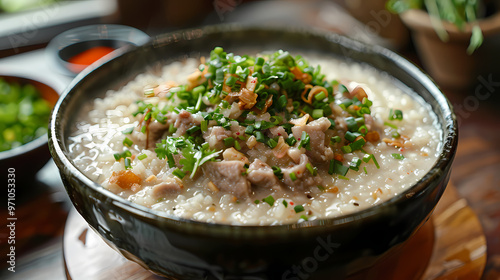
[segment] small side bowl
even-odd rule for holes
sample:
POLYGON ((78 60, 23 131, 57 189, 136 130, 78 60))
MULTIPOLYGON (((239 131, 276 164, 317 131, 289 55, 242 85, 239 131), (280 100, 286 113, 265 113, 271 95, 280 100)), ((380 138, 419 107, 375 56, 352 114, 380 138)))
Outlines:
MULTIPOLYGON (((27 183, 33 180, 38 170, 40 170, 47 162, 50 158, 50 153, 47 144, 47 133, 30 142, 15 148, 6 151, 0 152, 0 168, 3 178, 12 178, 7 176, 8 173, 15 173, 15 183, 27 183)), ((15 82, 22 85, 29 84, 33 85, 40 93, 42 97, 46 100, 54 107, 59 97, 58 92, 50 86, 44 83, 27 77, 15 76, 7 74, 4 75, 0 74, 0 78, 12 83, 15 82)), ((23 192, 23 190, 18 189, 17 191, 23 192)))
POLYGON ((446 187, 458 140, 458 126, 450 103, 428 76, 408 61, 385 48, 363 44, 335 34, 306 29, 299 29, 222 25, 182 31, 161 35, 151 43, 122 54, 93 70, 80 74, 67 89, 53 111, 49 133, 49 146, 69 196, 78 211, 95 231, 115 250, 146 268, 171 279, 306 279, 314 273, 314 279, 341 279, 369 269, 389 254, 394 254, 428 219, 446 187), (87 177, 73 164, 68 148, 68 139, 82 105, 102 95, 109 89, 116 89, 146 70, 180 57, 205 54, 216 45, 235 52, 245 49, 278 49, 314 51, 324 55, 367 64, 390 75, 412 89, 430 105, 437 116, 439 126, 443 132, 443 140, 439 156, 435 164, 417 183, 388 201, 364 210, 347 215, 291 224, 269 226, 240 226, 203 223, 176 217, 166 217, 151 209, 131 202, 112 193, 87 177))
POLYGON ((139 46, 144 44, 150 40, 149 36, 143 32, 135 28, 123 25, 105 24, 95 25, 84 26, 68 30, 60 34, 51 40, 47 48, 47 53, 51 60, 60 66, 64 73, 71 76, 75 76, 89 65, 83 64, 75 64, 70 62, 71 58, 85 51, 95 47, 106 47, 116 50, 123 47, 130 46, 139 46))

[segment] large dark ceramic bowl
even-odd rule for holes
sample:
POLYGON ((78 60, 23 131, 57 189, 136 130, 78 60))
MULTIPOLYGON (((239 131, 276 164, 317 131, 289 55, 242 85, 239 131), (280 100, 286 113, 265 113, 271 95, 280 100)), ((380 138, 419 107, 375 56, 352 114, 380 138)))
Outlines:
POLYGON ((457 146, 457 123, 449 102, 431 80, 415 66, 399 56, 384 48, 362 44, 335 34, 297 29, 280 29, 232 26, 215 26, 166 34, 155 39, 152 43, 125 53, 95 69, 79 75, 56 105, 50 124, 50 148, 72 202, 91 227, 102 236, 105 241, 128 258, 157 273, 176 279, 305 279, 310 276, 327 279, 344 277, 368 268, 408 239, 427 220, 447 185, 451 165, 457 146), (243 49, 280 49, 310 51, 351 61, 363 62, 388 73, 423 97, 437 114, 440 126, 444 133, 440 156, 430 171, 414 186, 386 202, 363 211, 340 217, 278 226, 237 226, 203 223, 173 217, 169 218, 161 217, 153 210, 137 205, 115 195, 89 179, 76 168, 68 154, 67 139, 75 125, 76 114, 84 103, 89 102, 109 89, 116 89, 147 69, 183 56, 206 54, 215 46, 222 46, 233 53, 243 49))

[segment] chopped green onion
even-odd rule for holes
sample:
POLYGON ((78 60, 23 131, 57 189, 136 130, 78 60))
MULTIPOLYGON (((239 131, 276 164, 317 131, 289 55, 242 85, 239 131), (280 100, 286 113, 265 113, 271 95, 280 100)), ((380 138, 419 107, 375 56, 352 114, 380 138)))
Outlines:
POLYGON ((308 221, 308 217, 305 215, 301 215, 300 218, 301 219, 305 220, 303 221, 308 221))
POLYGON ((201 121, 201 131, 204 132, 208 131, 208 120, 205 120, 201 121))
POLYGON ((354 132, 354 133, 350 131, 347 131, 345 135, 345 139, 349 141, 350 142, 354 142, 357 137, 361 135, 361 134, 354 132))
POLYGON ((281 180, 283 178, 283 174, 280 168, 281 167, 276 166, 272 166, 272 169, 274 174, 277 178, 281 180))
POLYGON ((307 163, 306 166, 307 170, 309 171, 311 175, 316 176, 317 174, 317 168, 312 166, 310 163, 307 163))
POLYGON ((272 149, 276 147, 278 143, 273 139, 269 139, 267 142, 267 145, 272 149))
POLYGON ((130 158, 126 158, 125 157, 124 162, 125 169, 130 169, 132 168, 131 164, 131 160, 130 158))
POLYGON ((257 57, 255 64, 256 65, 261 66, 263 65, 265 61, 263 57, 257 57))
POLYGON ((255 129, 256 128, 252 125, 250 125, 246 127, 245 132, 246 134, 251 135, 252 135, 255 129))
POLYGON ((262 201, 267 203, 272 207, 274 204, 275 200, 273 196, 271 195, 269 195, 269 196, 263 199, 262 201))
POLYGON ((357 157, 354 157, 350 163, 350 164, 349 168, 356 171, 359 171, 359 166, 361 165, 362 161, 362 160, 357 157))
POLYGON ((343 101, 338 105, 345 110, 353 103, 351 99, 347 99, 343 101))
POLYGON ((227 109, 229 107, 229 103, 227 101, 223 100, 221 101, 220 102, 221 106, 222 104, 222 108, 227 109))
POLYGON ((349 153, 353 152, 352 151, 352 150, 351 146, 347 145, 346 146, 342 146, 341 149, 342 152, 346 154, 349 153))
POLYGON ((348 130, 352 132, 357 132, 359 128, 358 129, 358 124, 355 118, 351 117, 350 117, 345 118, 345 119, 347 126, 348 130))
POLYGON ((253 202, 256 204, 259 204, 260 202, 261 201, 257 199, 253 202))
POLYGON ((230 147, 234 146, 235 140, 233 137, 228 137, 223 139, 224 143, 224 144, 226 147, 230 147))
POLYGON ((297 205, 294 207, 294 211, 297 213, 303 212, 305 210, 303 206, 301 205, 297 205))
POLYGON ((334 160, 335 161, 334 168, 335 166, 334 172, 337 174, 344 176, 348 173, 349 167, 342 165, 342 163, 340 161, 334 160))
POLYGON ((368 174, 366 167, 363 167, 364 169, 365 174, 368 174))
POLYGON ((368 127, 367 129, 366 125, 361 125, 358 130, 358 132, 362 134, 362 135, 366 135, 368 131, 368 127))
POLYGON ((223 52, 223 48, 221 47, 215 47, 213 50, 213 52, 219 55, 223 52))
POLYGON ((206 90, 204 86, 202 85, 195 87, 192 91, 194 97, 197 98, 198 98, 199 95, 202 95, 205 91, 206 90))
POLYGON ((365 154, 363 158, 363 161, 366 163, 368 163, 370 159, 372 159, 378 170, 380 167, 374 155, 372 154, 365 154))
POLYGON ((289 137, 284 141, 290 146, 296 145, 294 144, 298 141, 292 136, 289 137))
POLYGON ((401 110, 397 110, 396 108, 396 110, 390 109, 389 118, 389 120, 403 120, 403 112, 401 110))
POLYGON ((175 128, 173 124, 170 124, 168 131, 170 134, 171 132, 171 134, 176 132, 177 128, 175 128))
POLYGON ((359 139, 349 145, 351 147, 352 151, 355 151, 361 149, 366 143, 365 139, 361 137, 359 139))
POLYGON ((347 180, 348 181, 350 179, 344 176, 340 175, 339 176, 340 179, 347 180))
POLYGON ((255 134, 256 140, 259 142, 264 143, 266 142, 266 138, 262 132, 260 131, 256 131, 255 134))
POLYGON ((147 88, 149 89, 145 89, 144 92, 144 96, 146 97, 150 97, 154 96, 154 89, 152 88, 147 88))
POLYGON ((336 125, 334 120, 329 118, 327 119, 329 120, 331 124, 329 128, 330 129, 334 129, 336 125))
POLYGON ((338 87, 340 92, 341 94, 342 92, 342 94, 346 92, 349 92, 345 85, 341 84, 340 83, 338 87))
POLYGON ((323 109, 314 109, 312 112, 312 116, 314 119, 318 119, 322 117, 323 117, 323 109))
POLYGON ((132 155, 130 151, 128 150, 126 150, 121 154, 122 158, 131 157, 132 155))
POLYGON ((405 157, 401 154, 395 153, 393 153, 391 154, 393 158, 400 160, 403 160, 405 157))
POLYGON ((175 161, 172 154, 171 153, 167 153, 166 155, 168 164, 170 168, 172 168, 176 166, 175 163, 175 161))
POLYGON ((331 160, 329 164, 328 174, 333 175, 335 170, 335 161, 333 160, 331 160))
POLYGON ((240 150, 241 148, 240 143, 237 141, 235 141, 234 144, 234 146, 236 150, 240 150))
POLYGON ((283 109, 285 108, 288 102, 288 100, 286 96, 285 95, 281 95, 278 100, 278 108, 283 109))
POLYGON ((311 150, 310 143, 310 138, 306 131, 302 131, 301 138, 298 148, 301 149, 303 147, 307 148, 305 149, 307 150, 311 150))
POLYGON ((395 129, 399 128, 397 126, 387 122, 384 122, 384 125, 388 126, 394 129, 395 129))
POLYGON ((122 131, 123 134, 130 134, 134 131, 134 127, 131 127, 122 131))
POLYGON ((183 179, 186 174, 182 171, 180 169, 176 169, 171 173, 181 179, 183 179))
POLYGON ((190 92, 186 92, 182 91, 180 92, 178 92, 177 95, 179 98, 180 99, 184 100, 188 100, 192 98, 192 94, 190 92))
POLYGON ((357 117, 359 118, 355 118, 356 122, 358 125, 359 126, 364 125, 365 122, 363 117, 357 117))
POLYGON ((314 98, 318 101, 320 101, 326 98, 326 95, 324 91, 321 91, 321 92, 315 95, 314 98))
POLYGON ((139 154, 137 158, 140 160, 142 160, 148 157, 147 156, 146 154, 140 154, 140 156, 139 154))
POLYGON ((229 73, 231 74, 235 74, 237 69, 237 66, 239 65, 235 64, 231 64, 231 66, 229 68, 229 73))
POLYGON ((218 84, 222 84, 224 81, 224 73, 222 68, 220 68, 216 70, 216 73, 214 82, 218 84))
POLYGON ((321 191, 325 191, 325 188, 323 186, 319 185, 317 185, 318 189, 321 191))
POLYGON ((376 159, 374 155, 372 155, 372 159, 374 163, 378 170, 379 168, 380 170, 380 165, 379 165, 377 160, 376 159))
POLYGON ((401 135, 399 134, 397 130, 393 130, 391 133, 391 135, 392 137, 398 139, 396 138, 400 138, 401 135))
POLYGON ((285 200, 282 201, 282 202, 285 207, 286 209, 288 205, 288 202, 285 200))
POLYGON ((113 155, 116 161, 119 161, 121 158, 121 154, 120 153, 117 153, 113 154, 113 155))
POLYGON ((237 80, 237 78, 233 76, 231 76, 227 78, 226 81, 226 85, 231 86, 229 87, 233 87, 235 84, 237 80))
POLYGON ((331 136, 331 140, 330 138, 332 144, 339 143, 341 142, 341 137, 339 136, 333 136, 332 138, 331 136))
POLYGON ((196 132, 201 129, 199 126, 194 126, 186 130, 186 134, 188 135, 192 135, 196 132))
POLYGON ((297 180, 297 177, 295 173, 293 172, 292 171, 289 175, 291 180, 293 181, 297 180))

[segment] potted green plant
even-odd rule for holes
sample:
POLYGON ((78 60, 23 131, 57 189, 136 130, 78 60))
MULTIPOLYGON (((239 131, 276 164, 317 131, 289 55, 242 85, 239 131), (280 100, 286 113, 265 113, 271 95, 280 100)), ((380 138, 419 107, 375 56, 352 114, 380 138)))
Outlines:
POLYGON ((412 32, 412 36, 421 60, 424 66, 439 85, 448 88, 463 89, 472 87, 477 82, 477 78, 481 75, 495 74, 497 66, 493 63, 500 47, 500 13, 496 12, 499 6, 498 0, 388 0, 387 7, 390 11, 400 14, 402 20, 412 32))

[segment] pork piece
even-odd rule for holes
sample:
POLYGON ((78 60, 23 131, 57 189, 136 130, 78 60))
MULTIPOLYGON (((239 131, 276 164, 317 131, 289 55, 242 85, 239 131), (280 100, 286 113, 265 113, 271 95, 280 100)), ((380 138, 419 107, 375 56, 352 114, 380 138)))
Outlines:
POLYGON ((223 155, 223 159, 227 161, 234 160, 236 160, 244 162, 246 164, 250 164, 248 158, 242 153, 232 147, 225 150, 224 149, 223 155))
POLYGON ((167 122, 163 124, 155 120, 150 123, 148 128, 149 130, 147 147, 150 148, 155 148, 158 141, 163 138, 163 136, 168 129, 169 128, 169 124, 167 122))
POLYGON ((174 137, 178 137, 184 135, 187 129, 191 128, 191 127, 199 125, 201 122, 197 119, 190 113, 188 111, 182 110, 178 115, 173 126, 178 129, 176 131, 174 134, 174 137))
POLYGON ((181 191, 183 187, 182 183, 179 179, 170 177, 169 176, 166 180, 161 182, 162 183, 157 184, 152 187, 152 192, 153 196, 157 198, 161 198, 168 194, 177 193, 181 191))
POLYGON ((232 194, 240 199, 244 199, 249 197, 250 193, 250 184, 246 178, 243 174, 245 171, 244 162, 240 161, 233 161, 209 162, 205 163, 202 167, 203 173, 215 186, 218 189, 223 192, 232 194))
POLYGON ((279 183, 271 167, 260 159, 255 159, 249 167, 247 171, 247 178, 249 182, 253 185, 258 188, 263 188, 268 189, 274 186, 279 185, 279 183))
POLYGON ((224 148, 225 147, 223 141, 226 138, 232 136, 232 132, 231 130, 227 130, 224 128, 220 126, 215 126, 208 128, 208 131, 203 134, 203 138, 204 138, 207 143, 208 141, 210 149, 215 149, 220 150, 224 148))
POLYGON ((304 191, 310 188, 310 187, 314 187, 318 185, 324 185, 320 176, 314 176, 307 170, 306 166, 309 161, 308 157, 304 153, 300 157, 300 163, 288 168, 282 168, 283 178, 285 184, 290 190, 295 191, 304 191), (295 180, 292 180, 290 176, 291 173, 294 173, 296 178, 295 180))
POLYGON ((283 136, 285 140, 287 137, 288 139, 288 135, 284 128, 281 126, 276 126, 271 128, 270 127, 268 136, 271 138, 280 137, 278 136, 283 136))
POLYGON ((322 117, 309 123, 306 125, 298 126, 296 125, 292 127, 292 131, 294 136, 298 141, 301 136, 304 130, 310 137, 310 142, 311 150, 308 150, 306 153, 313 161, 322 162, 328 161, 332 159, 334 154, 330 147, 325 145, 325 132, 331 125, 330 121, 326 117, 322 117))

